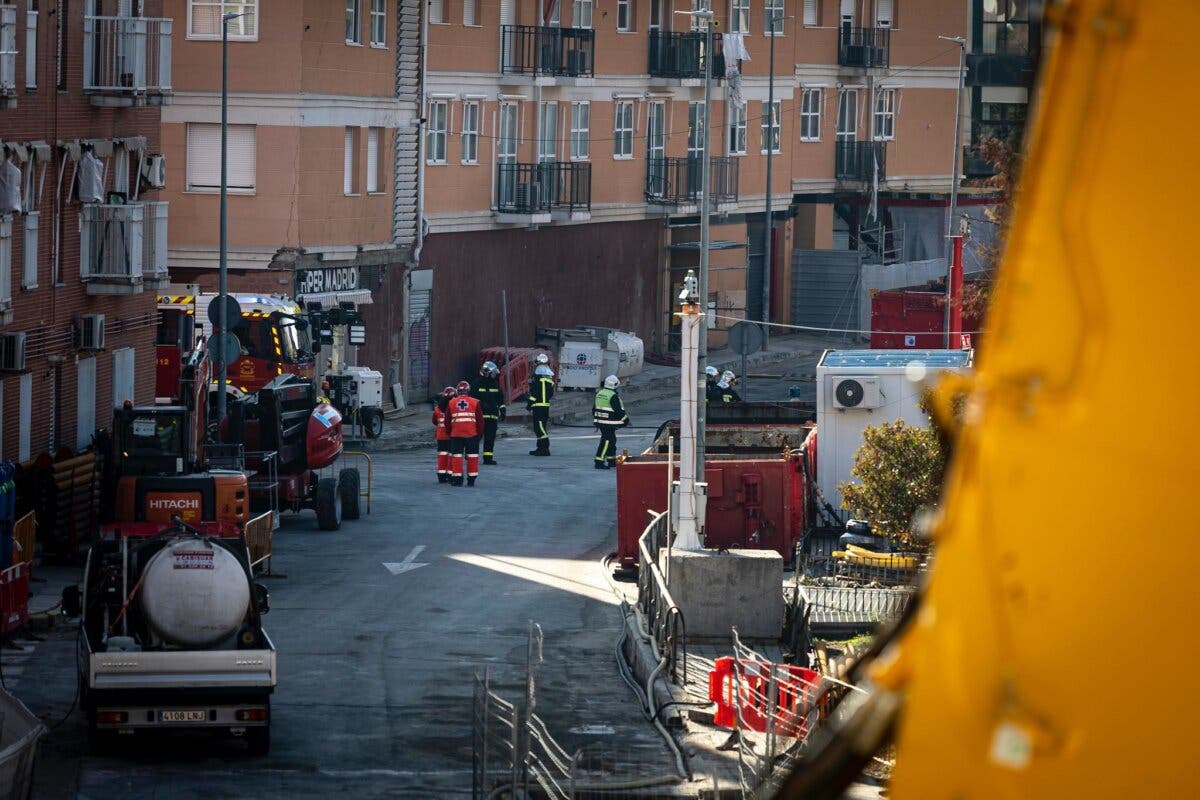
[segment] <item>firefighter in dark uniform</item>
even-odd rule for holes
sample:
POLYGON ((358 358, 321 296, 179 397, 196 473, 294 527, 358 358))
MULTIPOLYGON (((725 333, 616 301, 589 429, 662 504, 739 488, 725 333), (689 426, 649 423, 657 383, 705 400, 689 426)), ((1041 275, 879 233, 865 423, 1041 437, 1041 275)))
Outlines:
POLYGON ((603 388, 596 392, 593 409, 593 421, 600 434, 601 439, 594 460, 594 469, 608 469, 616 466, 616 430, 629 424, 628 414, 624 409, 617 391, 619 381, 616 375, 610 375, 605 379, 603 388))
POLYGON ((495 465, 494 446, 498 425, 506 416, 506 407, 501 387, 498 379, 499 369, 493 361, 485 361, 481 368, 470 395, 478 400, 484 417, 483 444, 483 465, 495 465))
POLYGON ((716 367, 710 365, 706 367, 705 402, 719 402, 716 393, 716 389, 719 376, 719 372, 716 367))
POLYGON ((724 404, 738 403, 742 402, 740 394, 733 388, 736 382, 736 376, 732 371, 726 370, 718 381, 716 394, 719 401, 724 404))
POLYGON ((536 359, 536 365, 530 384, 526 403, 527 409, 532 413, 537 441, 535 449, 528 453, 534 456, 550 456, 550 441, 548 431, 551 401, 554 393, 554 376, 549 364, 548 356, 541 352, 536 359))

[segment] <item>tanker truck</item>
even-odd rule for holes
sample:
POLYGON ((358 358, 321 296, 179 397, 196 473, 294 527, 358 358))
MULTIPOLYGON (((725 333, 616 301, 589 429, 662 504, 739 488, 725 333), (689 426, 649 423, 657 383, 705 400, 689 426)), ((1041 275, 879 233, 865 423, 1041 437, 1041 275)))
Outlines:
POLYGON ((244 738, 252 755, 266 755, 270 746, 270 698, 276 683, 276 651, 260 620, 270 607, 267 589, 253 581, 247 547, 242 537, 210 535, 176 517, 171 526, 151 536, 115 531, 101 538, 88 552, 82 587, 68 587, 63 596, 63 610, 81 619, 78 641, 80 704, 88 716, 90 749, 103 753, 122 735, 176 729, 201 729, 244 738))

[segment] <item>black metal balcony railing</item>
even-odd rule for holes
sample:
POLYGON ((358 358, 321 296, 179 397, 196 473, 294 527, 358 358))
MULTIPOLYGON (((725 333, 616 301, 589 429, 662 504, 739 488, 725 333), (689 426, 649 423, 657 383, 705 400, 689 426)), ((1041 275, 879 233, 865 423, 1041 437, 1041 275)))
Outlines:
POLYGON ((679 79, 701 79, 705 77, 707 53, 711 52, 713 56, 712 75, 714 79, 724 78, 725 67, 721 36, 713 35, 712 46, 705 47, 705 34, 701 32, 679 32, 651 31, 649 35, 649 48, 648 71, 652 77, 679 79))
POLYGON ((542 76, 593 77, 595 37, 593 29, 511 25, 504 25, 502 29, 502 73, 542 76))
POLYGON ((852 141, 838 140, 835 146, 835 179, 845 181, 871 181, 876 179, 883 181, 886 174, 886 141, 852 141))
POLYGON ((884 28, 858 28, 842 26, 839 33, 839 65, 843 66, 869 68, 880 67, 887 67, 889 63, 890 29, 884 28))
MULTIPOLYGON (((664 205, 689 205, 698 203, 702 195, 702 162, 700 158, 659 157, 647 159, 645 197, 649 203, 664 205)), ((712 157, 709 192, 716 204, 736 202, 738 194, 738 159, 726 157, 712 157)))
POLYGON ((497 166, 497 184, 496 207, 501 213, 526 214, 544 213, 560 209, 576 212, 590 210, 591 180, 591 164, 587 162, 555 162, 535 163, 502 163, 497 166))

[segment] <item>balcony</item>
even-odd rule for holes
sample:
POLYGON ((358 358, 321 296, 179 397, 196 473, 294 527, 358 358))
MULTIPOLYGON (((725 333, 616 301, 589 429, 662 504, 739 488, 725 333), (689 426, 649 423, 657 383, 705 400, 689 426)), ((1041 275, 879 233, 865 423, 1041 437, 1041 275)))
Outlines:
POLYGON ((838 62, 840 66, 863 68, 885 68, 889 66, 890 29, 884 28, 857 28, 844 26, 839 29, 839 43, 838 62))
MULTIPOLYGON (((679 213, 694 213, 701 200, 702 162, 699 157, 657 157, 647 159, 645 197, 647 202, 656 205, 671 206, 679 213)), ((737 204, 739 159, 726 157, 712 157, 709 192, 718 211, 721 207, 737 204)))
POLYGON ((16 7, 12 5, 0 5, 0 108, 11 108, 16 106, 16 88, 15 71, 17 51, 16 44, 16 7))
POLYGON ((172 20, 163 18, 88 16, 84 18, 83 61, 83 88, 94 106, 169 105, 172 94, 171 77, 172 20))
POLYGON ((556 220, 585 221, 590 218, 591 166, 590 162, 565 162, 555 161, 538 163, 502 163, 497 166, 496 209, 498 221, 522 224, 547 223, 556 220))
MULTIPOLYGON (((650 77, 699 83, 704 80, 706 68, 706 57, 705 34, 701 32, 680 32, 652 31, 649 35, 649 49, 648 70, 650 77)), ((713 54, 712 76, 716 79, 724 78, 725 66, 721 45, 722 39, 716 35, 711 50, 713 54)))
POLYGON ((142 293, 145 284, 161 287, 167 280, 167 202, 148 202, 125 204, 85 204, 80 215, 80 276, 89 295, 142 293))
POLYGON ((502 72, 507 75, 519 75, 550 79, 551 84, 559 79, 593 79, 595 38, 593 29, 508 25, 502 27, 502 72))
POLYGON ((840 181, 869 182, 876 180, 882 183, 885 179, 886 171, 886 141, 850 141, 840 140, 835 143, 835 180, 840 181))

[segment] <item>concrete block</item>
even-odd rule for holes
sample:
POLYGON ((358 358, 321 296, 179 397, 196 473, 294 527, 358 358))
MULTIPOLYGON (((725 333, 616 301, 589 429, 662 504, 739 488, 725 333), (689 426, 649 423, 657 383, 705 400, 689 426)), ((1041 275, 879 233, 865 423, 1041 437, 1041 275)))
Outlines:
MULTIPOLYGON (((747 639, 778 639, 782 630, 782 595, 783 559, 777 552, 768 550, 735 550, 724 551, 670 551, 669 562, 662 565, 668 577, 670 594, 683 613, 688 638, 705 637, 730 638, 732 627, 737 627, 740 636, 747 639)), ((662 551, 661 562, 668 562, 667 552, 662 551)))

